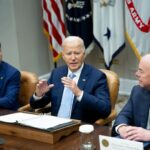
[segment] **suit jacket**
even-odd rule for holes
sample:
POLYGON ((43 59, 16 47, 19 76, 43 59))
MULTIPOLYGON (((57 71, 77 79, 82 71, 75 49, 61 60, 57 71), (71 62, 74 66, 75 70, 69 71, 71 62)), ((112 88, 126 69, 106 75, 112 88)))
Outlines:
MULTIPOLYGON (((80 102, 76 100, 76 96, 74 99, 72 110, 71 118, 81 120, 85 122, 92 123, 96 121, 98 119, 107 117, 110 113, 111 110, 109 93, 105 74, 89 65, 85 64, 84 64, 78 83, 79 88, 84 91, 83 97, 82 98, 80 102)), ((49 77, 48 83, 52 84, 53 82, 54 86, 42 99, 43 100, 38 100, 34 101, 33 96, 30 101, 31 107, 35 109, 36 108, 43 107, 50 102, 51 102, 51 114, 57 116, 58 111, 60 106, 63 92, 64 86, 61 82, 61 78, 64 76, 67 76, 68 71, 68 67, 66 66, 62 66, 52 71, 50 78, 49 77)))
POLYGON ((131 95, 127 103, 120 113, 116 119, 112 129, 112 136, 116 136, 117 134, 114 128, 120 124, 124 123, 128 125, 140 127, 145 128, 147 127, 148 115, 149 115, 150 103, 150 91, 149 91, 138 85, 134 87, 131 92, 131 95))
POLYGON ((1 63, 0 61, 0 108, 4 108, 13 110, 17 110, 18 106, 19 106, 18 103, 18 97, 20 85, 20 72, 15 68, 7 63, 2 61, 1 63))

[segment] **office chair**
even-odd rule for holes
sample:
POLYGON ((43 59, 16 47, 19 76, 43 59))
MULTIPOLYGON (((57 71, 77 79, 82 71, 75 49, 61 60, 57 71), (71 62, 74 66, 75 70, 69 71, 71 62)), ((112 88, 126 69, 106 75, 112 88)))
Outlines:
POLYGON ((38 82, 38 76, 34 73, 27 71, 21 71, 21 79, 20 88, 18 102, 19 100, 19 107, 18 111, 22 111, 26 110, 26 111, 30 109, 29 100, 35 90, 37 82, 38 82))
POLYGON ((115 109, 115 105, 117 100, 119 88, 119 85, 120 83, 118 75, 114 72, 109 70, 104 69, 100 69, 101 71, 105 73, 107 80, 109 90, 110 94, 111 106, 111 112, 109 116, 107 118, 103 119, 98 119, 95 123, 99 125, 111 125, 113 120, 114 120, 117 115, 117 113, 115 109))

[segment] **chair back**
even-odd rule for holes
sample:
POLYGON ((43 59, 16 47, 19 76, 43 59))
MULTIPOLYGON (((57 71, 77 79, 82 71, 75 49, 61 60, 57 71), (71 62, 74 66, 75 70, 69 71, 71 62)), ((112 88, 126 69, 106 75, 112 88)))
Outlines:
POLYGON ((101 71, 105 73, 107 80, 107 82, 110 94, 111 106, 111 111, 110 115, 106 118, 104 119, 100 119, 96 121, 97 124, 102 125, 111 124, 112 122, 115 118, 117 114, 115 109, 115 105, 117 100, 119 88, 119 85, 120 83, 118 75, 113 71, 104 69, 100 69, 101 71))
POLYGON ((30 98, 33 94, 35 90, 37 82, 38 82, 38 76, 35 74, 31 72, 25 71, 21 71, 21 81, 20 85, 19 100, 19 105, 20 105, 19 107, 23 106, 29 103, 29 100, 30 98))

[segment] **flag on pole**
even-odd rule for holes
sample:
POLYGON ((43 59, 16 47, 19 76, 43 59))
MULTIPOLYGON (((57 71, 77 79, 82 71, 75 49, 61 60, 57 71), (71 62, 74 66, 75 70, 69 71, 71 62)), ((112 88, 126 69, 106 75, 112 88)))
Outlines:
POLYGON ((53 56, 53 60, 55 63, 58 59, 60 55, 61 51, 61 45, 65 37, 65 31, 64 16, 62 0, 42 0, 43 16, 43 24, 44 32, 48 38, 50 49, 52 50, 53 56))
POLYGON ((146 55, 144 54, 150 53, 150 7, 149 9, 150 4, 150 0, 125 0, 125 18, 126 24, 125 22, 126 28, 126 36, 129 42, 137 57, 140 61, 141 56, 146 55))
POLYGON ((94 38, 96 42, 100 47, 102 50, 104 55, 105 67, 109 69, 112 63, 114 57, 122 50, 125 45, 124 35, 124 31, 123 12, 123 0, 93 0, 93 21, 94 27, 93 25, 94 38))
POLYGON ((70 35, 75 35, 81 37, 84 41, 86 50, 86 54, 87 54, 92 50, 94 45, 93 42, 93 33, 92 16, 91 4, 90 0, 65 0, 65 4, 66 12, 65 14, 66 18, 67 29, 70 35))

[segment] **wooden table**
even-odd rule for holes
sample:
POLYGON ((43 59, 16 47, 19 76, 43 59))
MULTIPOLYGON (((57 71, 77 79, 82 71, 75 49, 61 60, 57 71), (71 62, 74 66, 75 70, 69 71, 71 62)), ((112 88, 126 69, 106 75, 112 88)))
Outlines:
MULTIPOLYGON (((4 144, 1 144, 0 146, 0 150, 79 150, 81 139, 80 133, 77 131, 66 137, 62 137, 62 139, 58 142, 54 144, 50 144, 42 142, 35 141, 33 140, 29 140, 25 138, 16 137, 16 136, 0 134, 0 138, 2 138, 5 140, 4 144)), ((99 135, 110 135, 111 131, 111 128, 105 126, 101 126, 95 125, 95 130, 93 134, 94 143, 96 147, 97 150, 99 150, 98 134, 99 135)), ((12 113, 12 111, 11 111, 0 109, 0 115, 2 115, 12 113)))
MULTIPOLYGON (((54 144, 49 144, 36 141, 32 140, 28 140, 24 138, 21 138, 13 136, 4 135, 0 134, 0 137, 5 139, 5 143, 2 145, 0 145, 0 150, 2 149, 7 150, 79 150, 80 142, 80 133, 78 132, 76 132, 66 137, 64 137, 58 142, 54 144)), ((104 135, 110 135, 110 128, 106 127, 95 126, 95 131, 93 135, 94 141, 95 146, 96 144, 96 149, 99 150, 99 146, 98 137, 99 134, 104 135)))
MULTIPOLYGON (((80 145, 81 141, 81 137, 79 132, 75 132, 70 135, 66 137, 64 137, 58 142, 54 144, 50 144, 42 142, 35 141, 33 140, 29 140, 24 138, 20 138, 15 136, 11 136, 2 134, 0 134, 0 138, 3 138, 5 141, 5 143, 0 145, 0 150, 79 150, 80 145)), ((111 128, 107 126, 102 126, 94 125, 94 127, 95 129, 93 134, 94 144, 96 146, 96 150, 100 150, 99 141, 98 136, 101 135, 105 135, 110 136, 111 132, 111 128)), ((0 115, 11 113, 11 111, 1 110, 0 108, 0 115)))

